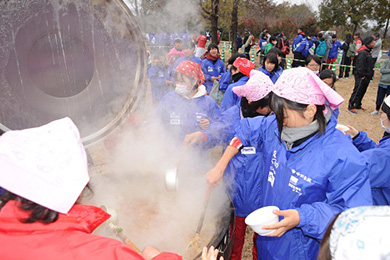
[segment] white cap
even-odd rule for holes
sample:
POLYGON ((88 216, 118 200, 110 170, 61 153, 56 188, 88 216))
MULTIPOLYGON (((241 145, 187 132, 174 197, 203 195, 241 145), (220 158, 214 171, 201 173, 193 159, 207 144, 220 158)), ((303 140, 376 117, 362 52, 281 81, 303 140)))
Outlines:
POLYGON ((40 205, 58 212, 66 214, 74 204, 81 192, 89 181, 87 158, 84 148, 81 142, 79 131, 70 118, 64 118, 40 127, 6 132, 0 138, 0 186, 9 191, 17 195, 34 202, 40 205))

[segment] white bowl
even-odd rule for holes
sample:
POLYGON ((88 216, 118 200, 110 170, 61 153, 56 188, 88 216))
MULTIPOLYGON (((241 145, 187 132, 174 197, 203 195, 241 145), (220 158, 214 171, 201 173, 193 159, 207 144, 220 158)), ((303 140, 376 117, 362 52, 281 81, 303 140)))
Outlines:
POLYGON ((249 214, 245 219, 245 223, 252 228, 255 232, 261 236, 266 236, 274 232, 276 230, 274 229, 267 230, 263 229, 263 226, 279 223, 279 217, 272 212, 274 210, 279 210, 279 208, 275 206, 268 206, 256 210, 249 214))
POLYGON ((345 133, 346 132, 349 130, 349 127, 345 125, 339 124, 337 124, 336 126, 336 130, 337 129, 345 133))

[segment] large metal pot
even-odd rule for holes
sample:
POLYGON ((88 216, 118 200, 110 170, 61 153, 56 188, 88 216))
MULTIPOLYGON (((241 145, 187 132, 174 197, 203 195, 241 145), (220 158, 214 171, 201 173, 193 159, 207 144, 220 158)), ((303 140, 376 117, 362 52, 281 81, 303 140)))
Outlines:
POLYGON ((0 105, 0 129, 6 131, 38 126, 63 117, 68 116, 73 120, 80 130, 84 145, 101 139, 116 127, 137 105, 145 90, 145 43, 137 22, 123 1, 117 0, 106 1, 102 0, 31 0, 27 1, 0 1, 0 105))

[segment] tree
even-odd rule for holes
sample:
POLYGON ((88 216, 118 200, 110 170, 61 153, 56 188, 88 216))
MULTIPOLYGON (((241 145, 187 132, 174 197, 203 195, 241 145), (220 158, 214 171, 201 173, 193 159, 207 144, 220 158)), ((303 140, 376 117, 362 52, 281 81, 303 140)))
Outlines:
POLYGON ((231 48, 232 50, 232 54, 236 54, 237 52, 237 41, 238 23, 238 11, 240 0, 233 0, 233 3, 231 17, 231 34, 232 44, 231 48))
POLYGON ((383 28, 383 39, 386 39, 387 33, 389 30, 390 10, 390 4, 388 0, 376 0, 374 7, 373 15, 372 19, 376 21, 377 23, 376 29, 375 27, 374 30, 378 31, 383 28))
POLYGON ((218 17, 219 5, 219 0, 209 0, 205 2, 201 0, 199 0, 199 3, 202 11, 201 14, 205 19, 210 21, 211 25, 211 37, 212 43, 216 43, 218 42, 217 38, 218 22, 219 15, 218 17))
POLYGON ((367 20, 371 18, 372 12, 373 10, 374 0, 325 0, 320 6, 320 24, 323 29, 333 26, 345 26, 349 28, 354 34, 358 28, 362 28, 367 20))

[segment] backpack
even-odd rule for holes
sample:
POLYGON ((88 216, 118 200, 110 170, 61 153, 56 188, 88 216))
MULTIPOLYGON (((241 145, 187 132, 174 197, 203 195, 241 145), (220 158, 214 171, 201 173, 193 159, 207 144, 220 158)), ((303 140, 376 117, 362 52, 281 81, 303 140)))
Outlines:
POLYGON ((281 52, 286 55, 288 55, 290 53, 290 49, 288 45, 285 45, 284 40, 283 38, 279 38, 281 39, 282 47, 281 52))
POLYGON ((316 55, 321 57, 325 56, 327 49, 327 45, 325 41, 320 41, 320 42, 316 50, 316 55))

